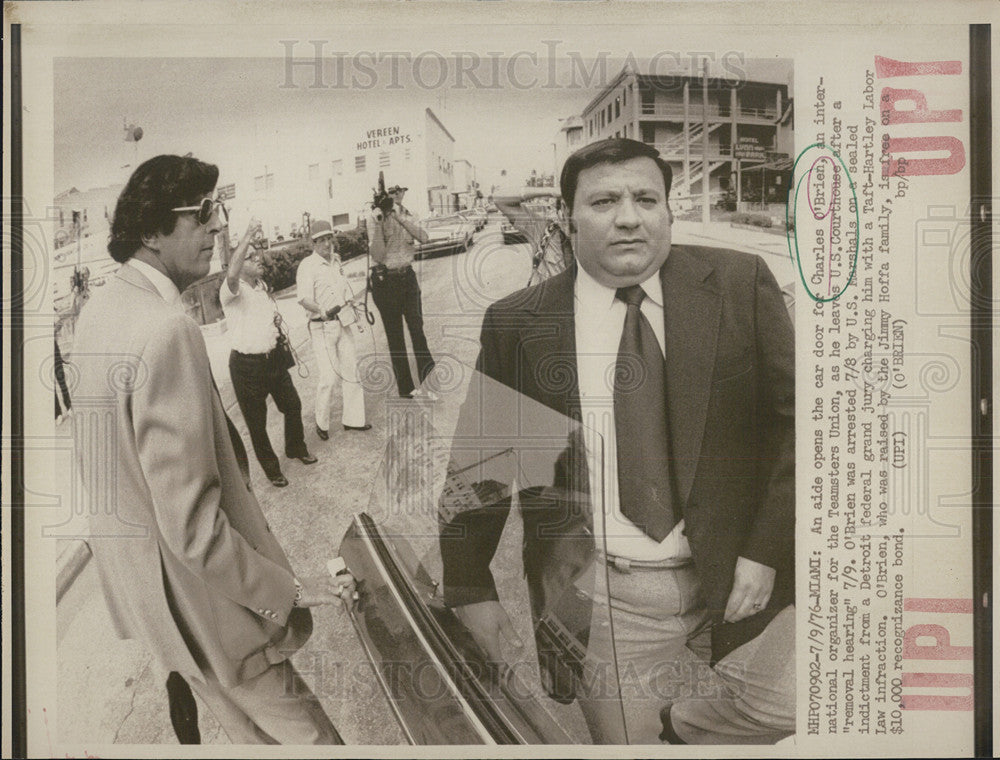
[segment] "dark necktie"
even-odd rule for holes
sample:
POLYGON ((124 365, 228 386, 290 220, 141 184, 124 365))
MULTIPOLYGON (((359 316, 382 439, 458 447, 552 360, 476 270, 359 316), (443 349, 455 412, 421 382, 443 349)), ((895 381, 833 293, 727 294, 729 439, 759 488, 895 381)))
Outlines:
POLYGON ((661 541, 668 535, 678 520, 675 515, 669 460, 669 436, 666 405, 664 360, 655 333, 639 307, 646 294, 639 284, 617 290, 616 297, 628 304, 614 377, 614 413, 615 417, 620 507, 623 514, 654 540, 661 541))

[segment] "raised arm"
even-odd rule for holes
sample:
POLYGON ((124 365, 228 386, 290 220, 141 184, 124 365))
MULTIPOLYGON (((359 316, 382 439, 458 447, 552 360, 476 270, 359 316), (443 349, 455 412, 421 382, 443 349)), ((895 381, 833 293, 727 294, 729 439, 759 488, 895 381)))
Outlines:
MULTIPOLYGON (((239 242, 236 249, 233 253, 227 269, 226 281, 230 291, 234 295, 238 293, 240 276, 244 265, 248 249, 253 238, 261 229, 261 222, 253 216, 250 221, 246 231, 239 242)), ((224 229, 222 234, 228 234, 228 230, 224 229)))

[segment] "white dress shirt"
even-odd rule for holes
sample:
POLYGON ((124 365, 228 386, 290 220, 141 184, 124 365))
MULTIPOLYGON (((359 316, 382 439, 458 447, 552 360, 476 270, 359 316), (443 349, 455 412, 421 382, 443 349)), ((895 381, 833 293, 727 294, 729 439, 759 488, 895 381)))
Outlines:
POLYGON ((230 337, 231 346, 235 351, 245 354, 264 354, 270 352, 276 345, 279 333, 274 317, 278 312, 276 305, 262 285, 254 288, 240 278, 237 294, 232 293, 227 282, 224 279, 220 291, 220 300, 227 322, 227 332, 230 337))
MULTIPOLYGON (((340 262, 332 257, 330 262, 315 252, 301 261, 296 272, 296 296, 298 300, 307 299, 312 300, 325 312, 336 306, 344 306, 354 295, 349 283, 341 271, 340 262)), ((310 313, 308 317, 312 318, 316 315, 310 313)))
MULTIPOLYGON (((588 444, 591 493, 600 493, 603 488, 606 523, 606 549, 609 554, 640 560, 683 560, 691 557, 682 519, 661 542, 655 541, 621 513, 619 502, 615 419, 614 414, 614 373, 627 307, 625 303, 615 297, 616 290, 600 284, 582 268, 578 267, 575 285, 575 335, 580 398, 585 430, 599 433, 603 439, 603 468, 593 465, 601 447, 596 440, 588 444)), ((665 344, 662 288, 658 272, 641 284, 646 294, 640 308, 652 327, 662 352, 665 344)), ((595 515, 595 530, 599 535, 603 529, 595 515)))

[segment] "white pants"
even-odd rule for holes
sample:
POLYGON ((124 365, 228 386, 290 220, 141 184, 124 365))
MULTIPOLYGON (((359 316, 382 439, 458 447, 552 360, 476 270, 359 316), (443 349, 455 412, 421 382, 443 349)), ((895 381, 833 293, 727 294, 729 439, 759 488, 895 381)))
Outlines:
POLYGON ((321 323, 309 322, 309 328, 319 376, 315 402, 315 418, 317 426, 324 430, 329 430, 330 412, 333 391, 339 379, 341 384, 343 404, 342 419, 343 426, 361 427, 365 425, 364 393, 358 378, 354 335, 351 328, 342 326, 336 319, 321 323))

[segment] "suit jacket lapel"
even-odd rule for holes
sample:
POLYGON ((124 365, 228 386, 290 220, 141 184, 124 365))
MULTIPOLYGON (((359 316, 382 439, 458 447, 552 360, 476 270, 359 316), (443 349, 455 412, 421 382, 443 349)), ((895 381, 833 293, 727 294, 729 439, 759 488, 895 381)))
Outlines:
POLYGON ((531 374, 526 379, 525 392, 564 415, 579 420, 579 388, 577 372, 574 313, 574 295, 575 265, 544 282, 539 289, 537 301, 529 308, 537 318, 522 330, 521 340, 526 360, 525 370, 531 374))
POLYGON ((702 259, 680 247, 674 247, 661 271, 664 302, 667 401, 671 438, 671 453, 674 463, 674 472, 682 505, 687 505, 699 458, 711 390, 721 312, 721 299, 711 276, 713 268, 702 259))

